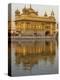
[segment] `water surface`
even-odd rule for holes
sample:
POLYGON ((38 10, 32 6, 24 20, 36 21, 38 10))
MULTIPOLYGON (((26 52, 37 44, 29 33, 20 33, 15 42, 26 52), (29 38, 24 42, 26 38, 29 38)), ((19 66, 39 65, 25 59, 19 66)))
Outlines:
POLYGON ((57 41, 55 40, 35 40, 27 41, 23 41, 17 40, 19 41, 13 41, 11 44, 12 48, 10 49, 12 50, 11 53, 11 65, 12 63, 11 67, 12 71, 12 76, 21 76, 24 75, 22 76, 29 75, 34 75, 49 74, 54 74, 58 73, 58 50, 57 41))

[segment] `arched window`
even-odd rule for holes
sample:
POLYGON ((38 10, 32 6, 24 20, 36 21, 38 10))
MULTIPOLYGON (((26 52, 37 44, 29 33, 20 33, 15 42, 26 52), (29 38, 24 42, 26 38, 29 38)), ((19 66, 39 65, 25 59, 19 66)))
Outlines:
POLYGON ((50 35, 50 31, 46 31, 45 34, 46 36, 50 35))

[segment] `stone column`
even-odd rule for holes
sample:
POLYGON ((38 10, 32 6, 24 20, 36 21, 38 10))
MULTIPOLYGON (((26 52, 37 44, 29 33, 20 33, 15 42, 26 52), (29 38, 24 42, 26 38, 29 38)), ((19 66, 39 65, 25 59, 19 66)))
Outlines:
POLYGON ((25 26, 26 28, 26 23, 24 21, 23 26, 23 31, 27 30, 26 29, 25 26))

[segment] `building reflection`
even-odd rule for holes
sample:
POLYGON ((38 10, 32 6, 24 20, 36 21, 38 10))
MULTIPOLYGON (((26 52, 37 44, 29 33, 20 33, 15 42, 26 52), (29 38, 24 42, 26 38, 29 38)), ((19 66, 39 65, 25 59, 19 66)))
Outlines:
POLYGON ((15 48, 15 59, 16 57, 15 61, 16 59, 15 63, 18 64, 22 64, 24 68, 24 69, 28 69, 31 70, 32 69, 32 65, 33 67, 34 65, 39 63, 39 60, 41 62, 42 61, 51 63, 49 64, 54 64, 55 57, 56 53, 57 44, 56 40, 51 40, 53 41, 49 40, 51 41, 47 40, 43 40, 45 41, 39 41, 25 42, 24 41, 22 42, 14 43, 13 45, 15 48))

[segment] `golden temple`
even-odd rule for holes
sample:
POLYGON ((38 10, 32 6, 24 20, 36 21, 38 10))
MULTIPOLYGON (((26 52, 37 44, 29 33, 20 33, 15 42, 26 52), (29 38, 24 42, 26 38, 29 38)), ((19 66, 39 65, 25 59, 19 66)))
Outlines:
POLYGON ((15 20, 16 30, 19 34, 24 35, 32 35, 30 36, 37 35, 44 35, 42 36, 47 35, 54 35, 56 30, 56 20, 55 19, 53 10, 52 9, 51 16, 48 16, 46 12, 46 10, 44 16, 39 16, 37 11, 34 10, 30 4, 30 8, 26 8, 26 5, 22 10, 22 14, 19 13, 21 12, 17 9, 15 12, 15 20))
MULTIPOLYGON (((57 25, 54 13, 53 9, 51 12, 51 16, 50 14, 49 17, 46 11, 45 12, 43 16, 38 15, 38 11, 36 11, 32 8, 31 3, 29 8, 26 7, 26 4, 25 6, 22 10, 22 14, 18 9, 15 11, 15 22, 14 20, 15 24, 15 29, 16 27, 15 33, 20 36, 55 36, 57 33, 57 25)), ((9 22, 8 21, 9 24, 7 25, 11 26, 9 22)), ((10 28, 9 30, 11 31, 10 28)))

